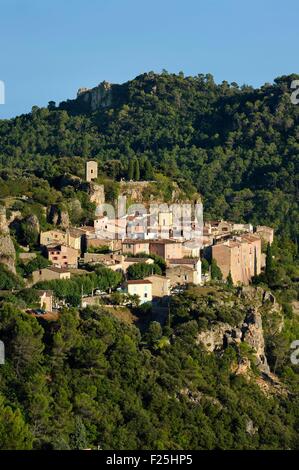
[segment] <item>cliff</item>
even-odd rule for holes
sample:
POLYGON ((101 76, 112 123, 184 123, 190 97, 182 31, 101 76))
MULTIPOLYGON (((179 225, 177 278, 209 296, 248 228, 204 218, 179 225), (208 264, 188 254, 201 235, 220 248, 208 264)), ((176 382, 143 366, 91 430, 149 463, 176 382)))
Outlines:
POLYGON ((155 204, 161 204, 166 203, 170 204, 189 203, 193 201, 200 201, 200 195, 196 193, 190 195, 185 193, 184 190, 179 187, 178 184, 172 181, 168 181, 167 178, 163 178, 163 181, 120 181, 120 195, 127 197, 127 204, 141 203, 146 206, 152 203, 155 204))
MULTIPOLYGON (((268 331, 270 319, 276 318, 275 328, 282 329, 283 325, 283 318, 280 308, 272 294, 260 288, 244 287, 240 291, 238 297, 238 301, 233 302, 232 308, 240 309, 239 301, 243 305, 242 312, 242 319, 238 321, 235 326, 229 323, 221 322, 214 322, 210 326, 199 333, 197 337, 197 343, 202 344, 207 351, 221 353, 229 346, 235 347, 239 352, 239 359, 233 371, 236 375, 243 375, 250 377, 254 369, 259 372, 259 376, 255 377, 256 381, 261 388, 266 392, 275 390, 283 393, 284 391, 280 384, 278 379, 270 370, 267 359, 265 341, 265 330, 264 323, 268 331), (244 350, 249 351, 249 355, 242 354, 242 345, 246 346, 244 350), (263 317, 266 312, 266 317, 263 323, 263 317)), ((220 306, 223 302, 219 298, 218 302, 220 306)))
POLYGON ((10 233, 6 216, 6 210, 4 206, 0 206, 0 263, 5 265, 8 269, 14 273, 16 273, 15 265, 16 255, 15 248, 12 240, 10 236, 10 233))
POLYGON ((105 81, 104 81, 97 86, 91 89, 84 88, 80 88, 77 93, 77 101, 83 104, 85 109, 87 106, 91 111, 95 111, 100 108, 104 108, 112 105, 112 85, 105 81))
POLYGON ((58 108, 66 110, 72 114, 82 113, 90 113, 113 106, 117 106, 124 102, 127 97, 127 85, 112 84, 106 81, 103 81, 98 85, 90 89, 85 87, 78 88, 77 98, 61 102, 58 108))

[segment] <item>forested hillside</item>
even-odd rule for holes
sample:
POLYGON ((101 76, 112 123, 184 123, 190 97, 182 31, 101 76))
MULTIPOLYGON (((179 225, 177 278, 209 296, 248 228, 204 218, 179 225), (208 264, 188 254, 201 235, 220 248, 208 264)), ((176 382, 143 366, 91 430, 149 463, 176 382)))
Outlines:
MULTIPOLYGON (((277 348, 268 352, 269 361, 283 381, 275 388, 267 376, 262 379, 257 368, 253 348, 245 342, 209 353, 198 341, 198 335, 217 320, 227 328, 238 324, 247 310, 256 302, 255 296, 248 302, 239 299, 235 292, 225 288, 210 288, 204 295, 191 289, 173 300, 169 324, 162 329, 159 323, 153 321, 143 334, 134 326, 124 324, 100 307, 94 307, 83 310, 72 309, 63 311, 58 322, 48 322, 31 317, 20 311, 18 303, 3 302, 0 308, 1 319, 0 334, 6 345, 6 364, 1 366, 0 385, 0 449, 173 449, 298 449, 298 367, 290 365, 287 349, 277 348)), ((272 333, 281 319, 270 316, 271 305, 266 303, 263 308, 266 317, 264 329, 271 345, 272 333)), ((290 320, 279 337, 280 343, 298 335, 298 320, 290 320)))
POLYGON ((195 77, 186 77, 167 73, 157 74, 150 72, 122 85, 112 85, 109 100, 93 112, 87 110, 80 100, 70 100, 57 106, 52 101, 47 108, 32 107, 32 113, 10 120, 0 121, 0 145, 1 167, 7 171, 18 167, 48 180, 64 172, 74 173, 82 176, 84 158, 91 157, 99 161, 102 174, 117 180, 131 177, 130 165, 138 159, 140 179, 153 179, 155 171, 164 174, 190 190, 194 188, 203 195, 206 217, 224 217, 234 220, 273 225, 281 233, 295 240, 298 229, 298 199, 299 107, 291 103, 291 81, 299 76, 282 77, 258 89, 225 82, 217 86, 211 75, 199 75, 195 77))

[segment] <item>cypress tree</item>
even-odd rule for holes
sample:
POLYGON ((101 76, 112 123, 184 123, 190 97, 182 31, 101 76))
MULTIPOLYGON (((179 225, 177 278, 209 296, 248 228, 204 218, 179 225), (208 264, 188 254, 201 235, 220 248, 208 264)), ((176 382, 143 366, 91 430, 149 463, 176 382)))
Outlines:
POLYGON ((134 174, 134 162, 131 158, 129 162, 128 175, 128 181, 133 180, 134 174))
POLYGON ((140 180, 140 171, 139 162, 136 158, 135 162, 134 169, 135 180, 138 181, 140 180))
POLYGON ((227 277, 226 283, 229 288, 232 288, 233 286, 233 281, 231 273, 231 271, 229 271, 229 273, 227 277))
POLYGON ((211 278, 214 280, 222 280, 223 275, 222 274, 221 269, 219 268, 215 259, 212 259, 211 266, 211 278))
POLYGON ((153 169, 150 161, 148 160, 145 161, 144 178, 146 180, 152 180, 153 178, 153 169))
POLYGON ((269 283, 270 280, 270 283, 273 276, 273 271, 274 267, 272 249, 270 243, 267 244, 266 259, 266 263, 265 272, 266 278, 269 283))

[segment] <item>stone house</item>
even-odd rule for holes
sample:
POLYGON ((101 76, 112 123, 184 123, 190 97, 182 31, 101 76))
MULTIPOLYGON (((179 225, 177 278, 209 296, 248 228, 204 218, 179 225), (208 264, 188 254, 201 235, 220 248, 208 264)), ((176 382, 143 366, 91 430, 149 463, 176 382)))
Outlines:
POLYGON ((257 226, 255 231, 256 235, 260 236, 265 243, 268 244, 269 242, 270 246, 273 242, 274 240, 274 229, 270 227, 264 226, 257 226))
POLYGON ((78 250, 75 249, 62 244, 57 245, 51 245, 47 246, 47 254, 48 258, 52 263, 54 267, 65 268, 71 267, 76 269, 78 265, 78 260, 79 254, 78 250))
POLYGON ((39 282, 64 279, 70 279, 71 275, 70 271, 68 269, 62 268, 58 268, 53 266, 49 266, 49 267, 34 271, 31 276, 32 278, 32 284, 37 284, 35 283, 39 282))
POLYGON ((197 241, 193 240, 188 240, 190 241, 183 242, 183 257, 193 258, 197 258, 197 260, 200 256, 200 252, 202 245, 201 240, 197 241))
POLYGON ((194 284, 198 284, 198 278, 197 271, 192 266, 180 265, 174 266, 174 265, 166 269, 166 275, 170 280, 170 286, 173 287, 177 285, 194 284))
POLYGON ((149 248, 149 241, 145 240, 125 239, 122 243, 122 253, 129 253, 133 255, 134 256, 138 254, 143 253, 149 254, 150 253, 149 248))
POLYGON ((248 285, 253 276, 260 274, 261 270, 261 242, 260 238, 251 234, 245 234, 241 236, 212 246, 212 258, 214 258, 222 272, 224 280, 226 279, 230 271, 234 284, 240 283, 246 285, 248 285))
POLYGON ((61 230, 57 229, 47 231, 43 232, 40 233, 40 245, 46 246, 51 245, 57 243, 62 243, 67 244, 67 233, 61 230))
POLYGON ((206 221, 204 224, 205 231, 208 235, 217 236, 223 235, 231 232, 233 228, 233 223, 222 220, 216 220, 214 221, 206 221))
POLYGON ((65 232, 61 230, 55 229, 43 232, 40 233, 40 245, 46 246, 56 244, 63 244, 79 251, 81 251, 81 240, 83 233, 80 229, 70 228, 65 231, 65 232))
POLYGON ((145 280, 149 280, 152 284, 152 294, 153 298, 156 297, 162 298, 170 295, 170 279, 167 277, 159 275, 153 275, 145 277, 145 280))
POLYGON ((200 258, 196 259, 190 258, 182 258, 180 259, 173 259, 168 262, 168 267, 166 270, 166 276, 170 278, 171 287, 172 286, 179 284, 191 283, 199 286, 202 282, 201 266, 201 262, 200 258))
POLYGON ((165 260, 177 258, 181 258, 183 255, 183 250, 182 243, 175 240, 163 239, 157 240, 150 240, 149 245, 149 252, 152 254, 157 255, 161 257, 165 260))

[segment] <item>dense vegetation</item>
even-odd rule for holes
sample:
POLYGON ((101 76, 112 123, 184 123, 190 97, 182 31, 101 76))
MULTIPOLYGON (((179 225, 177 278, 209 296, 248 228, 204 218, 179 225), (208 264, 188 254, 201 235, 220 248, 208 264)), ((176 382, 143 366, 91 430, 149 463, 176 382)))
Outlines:
MULTIPOLYGON (((198 331, 217 318, 235 324, 241 319, 244 306, 220 308, 216 297, 222 293, 211 290, 205 298, 191 290, 174 299, 170 324, 162 330, 160 323, 152 322, 142 337, 137 327, 124 324, 100 307, 86 308, 78 314, 77 310, 64 310, 58 322, 47 322, 28 316, 7 302, 2 303, 0 332, 6 346, 6 364, 1 366, 0 395, 0 448, 77 449, 87 448, 118 449, 284 449, 298 447, 299 414, 297 370, 285 359, 280 362, 280 370, 289 382, 290 395, 265 395, 254 380, 241 375, 236 375, 232 372, 241 355, 250 357, 250 350, 230 347, 220 354, 208 354, 195 342, 198 331)), ((234 292, 226 291, 231 300, 236 300, 234 292)))

